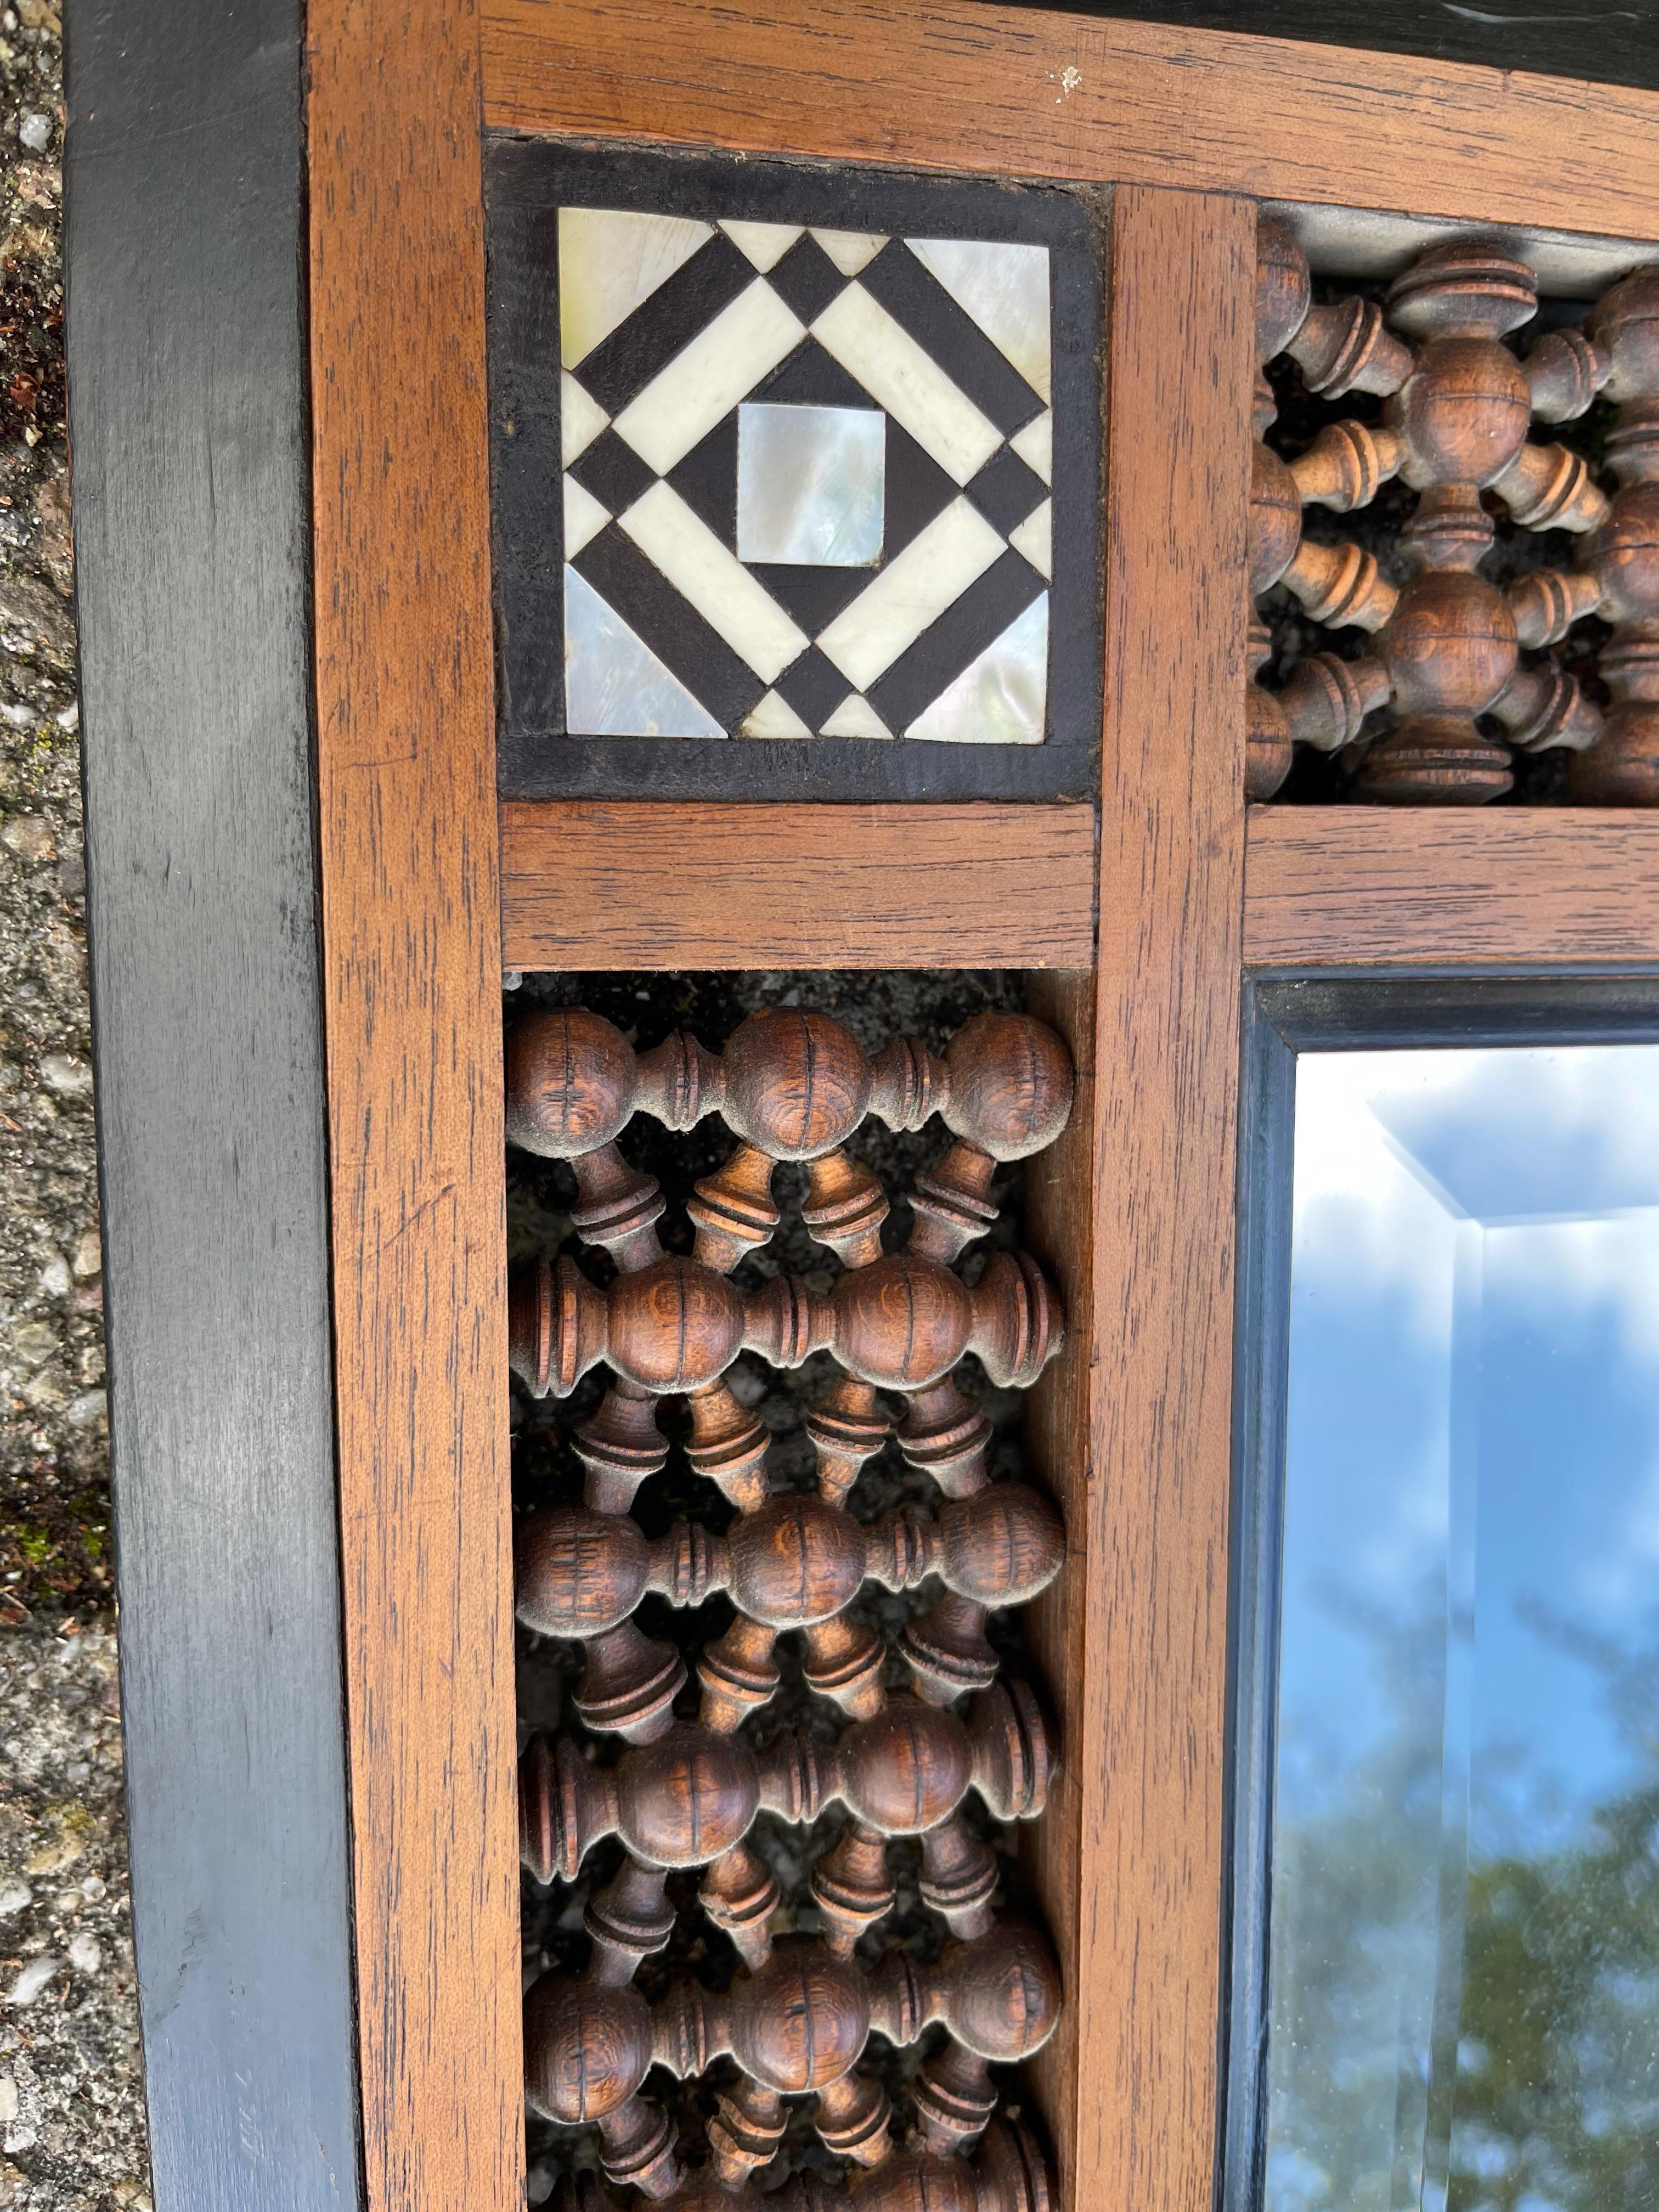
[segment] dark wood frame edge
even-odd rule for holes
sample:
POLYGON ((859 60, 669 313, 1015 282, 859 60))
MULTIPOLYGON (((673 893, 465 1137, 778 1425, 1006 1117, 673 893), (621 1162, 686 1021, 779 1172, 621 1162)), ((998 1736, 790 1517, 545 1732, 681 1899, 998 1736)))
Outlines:
POLYGON ((1223 1890, 1221 2057, 1218 2124, 1218 2212, 1259 2212, 1262 2174, 1261 2069, 1251 2041, 1265 2013, 1267 1962, 1267 1884, 1271 1865, 1271 1782, 1273 1746, 1273 1632, 1278 1620, 1284 1419, 1288 1345, 1288 1239, 1295 1054, 1260 1008, 1261 988, 1247 981, 1241 1006, 1242 1078, 1238 1143, 1238 1270, 1235 1361, 1226 1772, 1228 1853, 1223 1890))
POLYGON ((328 1182, 313 762, 301 6, 290 0, 248 16, 165 0, 135 41, 129 17, 97 0, 70 0, 66 247, 89 909, 133 1912, 155 2201, 160 2212, 337 2212, 362 2204, 328 1252, 328 1182), (236 467, 214 471, 211 450, 234 423, 236 467))

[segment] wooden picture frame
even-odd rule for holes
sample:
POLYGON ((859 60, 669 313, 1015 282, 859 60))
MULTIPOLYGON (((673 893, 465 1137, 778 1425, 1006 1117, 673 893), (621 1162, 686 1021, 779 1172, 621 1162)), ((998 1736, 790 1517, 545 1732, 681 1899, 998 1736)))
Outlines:
POLYGON ((523 2201, 499 997, 502 967, 988 964, 1019 969, 1077 1057, 1079 1110, 1027 1192, 1030 1236, 1066 1293, 1073 1335, 1033 1407, 1032 1451, 1069 1518, 1072 1570, 1037 1610, 1037 1658, 1068 1685, 1065 1777, 1030 1860, 1060 1954, 1068 2008, 1034 2076, 1067 2205, 1200 2210, 1214 2192, 1230 1838, 1228 1697, 1241 1292, 1235 1228, 1246 981, 1343 974, 1599 975, 1659 971, 1659 823, 1571 809, 1451 815, 1244 805, 1242 635, 1256 206, 1265 201, 1640 242, 1659 190, 1659 94, 1265 39, 954 0, 903 13, 864 0, 788 0, 750 20, 706 0, 488 0, 482 8, 318 0, 266 39, 216 18, 184 82, 129 79, 126 50, 88 0, 71 52, 70 331, 94 948, 134 1864, 157 2204, 506 2212, 523 2201), (1109 186, 1101 783, 1096 804, 855 805, 495 800, 482 133, 498 129, 1109 186), (257 137, 257 190, 234 192, 206 119, 234 112, 257 137), (147 99, 183 104, 139 192, 124 136, 147 99), (740 852, 752 902, 737 933, 721 896, 740 852), (242 469, 228 493, 218 461, 229 423, 242 469))

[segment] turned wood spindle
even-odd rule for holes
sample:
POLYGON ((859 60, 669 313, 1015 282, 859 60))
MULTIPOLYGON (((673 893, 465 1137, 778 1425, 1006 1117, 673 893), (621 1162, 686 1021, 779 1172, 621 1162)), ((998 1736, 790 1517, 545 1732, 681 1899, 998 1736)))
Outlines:
MULTIPOLYGON (((1533 272, 1502 245, 1478 238, 1451 240, 1422 252, 1390 289, 1383 349, 1364 337, 1381 329, 1376 308, 1313 309, 1297 324, 1310 287, 1298 247, 1282 224, 1262 225, 1258 266, 1259 344, 1289 350, 1314 392, 1370 391, 1387 398, 1381 428, 1345 420, 1327 425, 1307 450, 1287 466, 1260 442, 1273 405, 1262 387, 1251 489, 1251 592, 1281 580, 1316 622, 1372 631, 1376 645, 1355 659, 1322 652, 1297 663, 1275 696, 1253 684, 1249 702, 1249 795, 1267 797, 1283 778, 1295 743, 1334 751, 1360 740, 1367 716, 1390 707, 1394 725, 1364 754, 1355 787, 1360 796, 1389 803, 1481 803, 1509 788, 1510 750, 1583 750, 1595 741, 1601 718, 1571 673, 1540 654, 1599 605, 1603 589, 1590 564, 1567 574, 1540 568, 1500 588, 1479 571, 1495 535, 1486 498, 1500 499, 1520 527, 1594 533, 1607 521, 1607 503, 1580 456, 1529 436, 1533 422, 1562 422, 1583 412, 1609 374, 1610 352, 1596 336, 1568 329, 1547 333, 1521 361, 1503 341, 1537 311, 1533 272), (1413 573, 1399 592, 1380 575, 1374 558, 1350 544, 1317 544, 1302 534, 1302 509, 1320 504, 1344 513, 1364 505, 1397 473, 1419 495, 1400 548, 1413 573), (1479 726, 1488 715, 1504 728, 1502 744, 1479 726)), ((1259 670, 1270 647, 1265 627, 1253 616, 1250 666, 1259 670)))
POLYGON ((563 2124, 597 2124, 601 2131, 603 2169, 614 2182, 630 2181, 659 2198, 679 2185, 672 2124, 637 2093, 652 2063, 683 2077, 702 2073, 722 2055, 735 2057, 745 2079, 721 2094, 709 2133, 712 2174, 723 2186, 736 2187, 774 2157, 785 2125, 784 2096, 814 2095, 820 2127, 831 2148, 867 2166, 878 2164, 891 2148, 886 2097, 877 2083, 853 2075, 870 2027, 870 1992, 863 1974, 808 1939, 781 1943, 755 1970, 741 1972, 727 1992, 716 1996, 694 1984, 679 1984, 651 2008, 630 1987, 605 1985, 591 1972, 574 1978, 544 1975, 531 1990, 525 2010, 526 2075, 532 2107, 563 2124))
POLYGON ((937 1166, 917 1176, 913 1202, 915 1222, 909 1245, 910 1251, 949 1262, 994 1222, 997 1212, 988 1194, 996 1165, 1027 1158, 1053 1144, 1067 1125, 1073 1099, 1074 1074, 1065 1043, 1051 1028, 1027 1015, 985 1012, 970 1018, 950 1041, 943 1058, 946 1079, 939 1111, 957 1141, 937 1166))
POLYGON ((774 2155, 784 2126, 783 2096, 813 2094, 817 2124, 830 2147, 867 2166, 878 2164, 889 2153, 887 2099, 878 2083, 853 2075, 870 2030, 870 1992, 863 1973, 811 1939, 793 1938, 778 1945, 759 1971, 740 1975, 727 1992, 717 1996, 692 1984, 672 1990, 653 2014, 652 2052, 658 2063, 681 2077, 704 2072, 714 2059, 730 2053, 748 2079, 720 2099, 720 2117, 710 2129, 711 2165, 719 2180, 735 2186, 774 2155))
POLYGON ((870 2023, 896 2045, 913 2044, 932 2021, 943 2021, 952 2040, 923 2068, 916 2089, 918 2116, 927 2148, 949 2153, 978 2136, 994 2109, 995 2095, 987 2065, 1017 2063, 1034 2054, 1051 2036, 1059 2020, 1060 1995, 1059 1969, 1044 1939, 1024 1922, 1007 1918, 970 1942, 949 1942, 930 1966, 900 1950, 890 1954, 876 1973, 871 1993, 870 2023))
POLYGON ((720 1065, 693 1039, 677 1033, 641 1057, 613 1024, 583 1008, 535 1009, 514 1022, 505 1041, 506 1127, 508 1141, 534 1153, 568 1162, 580 1194, 571 1218, 579 1235, 608 1248, 623 1269, 647 1265, 661 1253, 655 1226, 665 1207, 656 1179, 627 1165, 614 1141, 635 1112, 646 1111, 671 1128, 687 1129, 720 1103, 720 1065))
MULTIPOLYGON (((810 2170, 792 2177, 764 2197, 769 2212, 1053 2212, 1056 2202, 1052 2175, 1035 2138, 1022 2123, 997 2120, 988 2128, 979 2153, 971 2160, 917 2150, 889 2160, 842 2191, 810 2170)), ((753 2212, 755 2192, 725 2183, 710 2166, 688 2175, 662 2204, 662 2212, 753 2212)), ((550 2202, 551 2212, 610 2212, 611 2202, 594 2175, 584 2172, 561 2177, 550 2202)))
POLYGON ((515 1607, 518 1618, 536 1632, 586 1643, 587 1666, 573 1700, 586 1725, 641 1742, 654 1741, 671 1726, 672 1701, 687 1680, 684 1664, 674 1647, 644 1636, 631 1616, 647 1590, 660 1592, 678 1606, 696 1605, 714 1583, 714 1550, 702 1528, 684 1523, 656 1543, 648 1543, 631 1518, 566 1505, 526 1516, 515 1541, 515 1607))
POLYGON ((1650 806, 1659 803, 1659 270, 1648 267, 1625 278, 1605 295, 1594 311, 1590 335, 1610 364, 1605 390, 1617 406, 1617 420, 1607 439, 1607 459, 1619 483, 1608 518, 1589 542, 1589 564, 1600 587, 1600 611, 1613 627, 1597 665, 1613 702, 1599 741, 1569 763, 1569 787, 1573 799, 1596 805, 1650 806))
POLYGON ((939 1382, 967 1352, 975 1353, 999 1387, 1028 1388, 1059 1349, 1064 1327, 1058 1298, 1039 1268, 1026 1255, 999 1251, 971 1291, 945 1264, 917 1253, 893 1254, 842 1276, 827 1299, 800 1279, 779 1276, 746 1297, 723 1276, 690 1259, 669 1255, 600 1291, 568 1256, 514 1270, 509 1282, 509 1361, 534 1395, 564 1396, 602 1360, 623 1381, 654 1395, 695 1394, 716 1382, 745 1348, 780 1368, 799 1367, 814 1351, 828 1349, 856 1380, 906 1393, 939 1382))
POLYGON ((825 1014, 792 1009, 767 1009, 750 1015, 733 1034, 722 1053, 722 1115, 739 1144, 724 1167, 698 1182, 689 1209, 696 1228, 696 1256, 705 1264, 726 1273, 750 1250, 770 1240, 780 1218, 770 1192, 773 1167, 784 1160, 809 1163, 809 1194, 802 1215, 813 1234, 853 1267, 877 1255, 889 1200, 878 1179, 842 1150, 869 1114, 896 1129, 919 1128, 933 1109, 944 1077, 939 1064, 919 1042, 895 1039, 871 1060, 847 1027, 825 1014))
POLYGON ((587 1977, 565 1977, 549 1973, 534 1984, 526 1998, 524 2026, 527 2102, 537 2115, 568 2125, 596 2124, 601 2136, 601 2164, 607 2178, 620 2186, 633 2185, 654 2200, 671 2197, 680 2183, 674 2128, 666 2113, 638 2094, 653 2057, 650 2008, 631 1987, 607 1987, 587 1977))
MULTIPOLYGON (((1414 571, 1378 641, 1397 715, 1396 726, 1367 753, 1358 782, 1364 796, 1391 801, 1480 803, 1508 789, 1512 781, 1507 750, 1480 731, 1477 718, 1494 711, 1517 673, 1520 641, 1515 615, 1503 591, 1478 571, 1494 539, 1494 526, 1480 495, 1489 488, 1509 501, 1518 522, 1584 526, 1568 499, 1546 518, 1540 506, 1537 470, 1528 452, 1534 394, 1524 368, 1502 340, 1536 313, 1536 284, 1528 266, 1499 246, 1475 239, 1427 249, 1389 289, 1389 319, 1419 343, 1411 374, 1389 403, 1388 421, 1404 442, 1401 474, 1419 496, 1402 538, 1414 571)), ((1581 497, 1600 500, 1593 487, 1580 484, 1581 497)))
MULTIPOLYGON (((849 1724, 829 1748, 787 1735, 757 1756, 745 1738, 680 1720, 650 1741, 631 1743, 613 1768, 592 1765, 568 1738, 533 1738, 520 1764, 520 1856, 536 1881, 573 1880, 592 1845, 614 1832, 643 1869, 658 1871, 709 1866, 742 1844, 762 1805, 790 1822, 810 1822, 830 1802, 845 1803, 855 1823, 878 1837, 924 1834, 948 1821, 971 1786, 1000 1820, 1036 1818, 1044 1806, 1053 1760, 1047 1726, 1027 1685, 996 1685, 972 1700, 965 1716, 911 1697, 894 1698, 869 1718, 849 1724)), ((833 1900, 819 1895, 831 1927, 840 1929, 833 1900)), ((713 1894, 723 1898, 729 1885, 717 1881, 713 1894)))
POLYGON ((1410 353, 1387 332, 1375 305, 1356 299, 1315 307, 1307 258, 1287 225, 1268 219, 1258 232, 1255 395, 1249 504, 1247 628, 1247 795, 1257 800, 1271 797, 1289 771, 1293 738, 1309 734, 1295 726, 1288 704, 1257 680, 1272 645, 1257 604, 1260 594, 1281 580, 1316 621, 1376 630, 1387 620, 1395 597, 1371 556, 1347 542, 1322 544, 1304 537, 1304 506, 1320 504, 1344 512, 1365 505, 1400 465, 1400 441, 1356 423, 1331 425, 1308 453, 1289 465, 1265 443, 1265 433, 1277 417, 1273 392, 1261 366, 1286 350, 1299 362, 1309 389, 1333 398, 1358 389, 1382 394, 1395 390, 1410 369, 1410 353))
POLYGON ((895 1697, 877 1714, 845 1729, 822 1765, 821 1804, 840 1799, 853 1817, 841 1840, 814 1868, 811 1887, 826 1921, 826 1942, 841 1955, 849 1954, 861 1935, 891 1908, 893 1891, 886 1862, 885 1842, 893 1836, 920 1835, 924 1838, 945 1829, 936 1857, 938 1905, 957 1933, 976 1932, 995 1876, 988 1853, 952 1821, 970 1785, 999 1820, 1036 1819, 1045 1805, 1053 1759, 1048 1729, 1029 1686, 1018 1680, 995 1686, 971 1701, 965 1720, 944 1706, 909 1697, 895 1697))
MULTIPOLYGON (((855 2181, 845 2201, 851 2212, 1052 2212, 1055 2202, 1052 2178, 1033 2136, 1021 2124, 997 2121, 987 2128, 980 2150, 972 2160, 925 2151, 906 2153, 855 2181)), ((803 2177, 801 2212, 830 2212, 836 2199, 813 2177, 803 2177)))

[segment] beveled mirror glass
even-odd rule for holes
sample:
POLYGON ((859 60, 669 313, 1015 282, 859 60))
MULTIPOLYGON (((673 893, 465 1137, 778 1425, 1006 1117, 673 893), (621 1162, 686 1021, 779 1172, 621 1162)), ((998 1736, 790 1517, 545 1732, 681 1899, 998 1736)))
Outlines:
POLYGON ((1297 1059, 1282 1593, 1274 1785, 1265 2195, 1270 2212, 1583 2211, 1659 2206, 1659 1046, 1305 1053, 1297 1059))

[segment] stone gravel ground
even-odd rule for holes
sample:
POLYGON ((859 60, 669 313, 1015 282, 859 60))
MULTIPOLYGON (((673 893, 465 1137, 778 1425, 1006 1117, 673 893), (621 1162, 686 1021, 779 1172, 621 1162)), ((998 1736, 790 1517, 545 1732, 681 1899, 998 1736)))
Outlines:
POLYGON ((147 2212, 149 2203, 125 1859, 111 1565, 101 1292, 89 1038, 63 362, 61 21, 55 0, 0 0, 0 2212, 147 2212))

